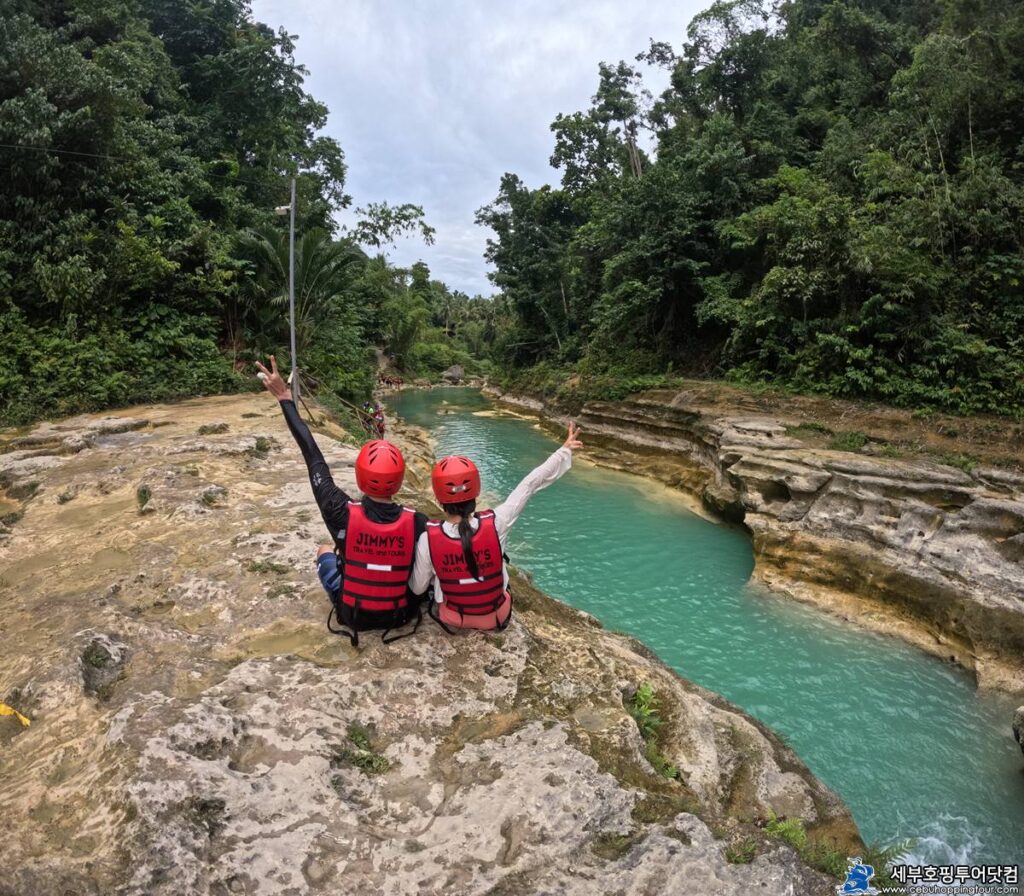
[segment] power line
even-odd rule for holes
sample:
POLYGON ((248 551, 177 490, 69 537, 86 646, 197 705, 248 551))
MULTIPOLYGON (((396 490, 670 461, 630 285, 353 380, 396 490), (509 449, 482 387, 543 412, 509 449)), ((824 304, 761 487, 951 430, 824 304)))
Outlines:
MULTIPOLYGON (((14 144, 0 143, 0 149, 36 151, 57 154, 93 158, 116 162, 133 163, 141 160, 127 157, 95 153, 21 144, 14 144)), ((235 183, 245 184, 256 187, 264 187, 266 184, 229 175, 210 172, 204 172, 204 176, 229 180, 235 183)), ((226 160, 220 160, 204 161, 200 159, 195 159, 202 164, 214 164, 220 161, 228 162, 226 160)), ((184 173, 184 168, 174 169, 164 164, 164 167, 184 173)))

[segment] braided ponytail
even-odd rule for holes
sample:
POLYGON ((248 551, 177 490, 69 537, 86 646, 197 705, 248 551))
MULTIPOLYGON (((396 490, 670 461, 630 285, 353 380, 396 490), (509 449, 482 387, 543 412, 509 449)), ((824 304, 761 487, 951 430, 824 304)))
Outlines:
POLYGON ((472 548, 472 538, 474 534, 470 519, 475 510, 476 504, 475 499, 459 503, 443 505, 444 512, 450 516, 459 516, 458 531, 462 546, 465 561, 470 573, 474 579, 480 580, 479 566, 472 548))

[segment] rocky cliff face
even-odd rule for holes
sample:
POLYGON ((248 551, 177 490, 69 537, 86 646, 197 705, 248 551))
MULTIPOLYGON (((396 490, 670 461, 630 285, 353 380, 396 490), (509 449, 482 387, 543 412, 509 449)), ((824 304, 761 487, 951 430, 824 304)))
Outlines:
MULTIPOLYGON (((602 463, 635 468, 641 455, 650 474, 693 495, 705 512, 745 525, 752 534, 757 573, 765 582, 880 630, 895 632, 976 672, 980 684, 1024 691, 1024 474, 983 464, 967 471, 921 458, 893 458, 829 449, 795 418, 722 409, 698 391, 656 391, 621 402, 588 402, 577 416, 602 463)), ((505 395, 501 399, 535 411, 545 407, 536 399, 505 395)))
MULTIPOLYGON (((449 636, 427 620, 416 636, 386 646, 369 634, 357 650, 324 630, 327 603, 314 577, 313 551, 325 534, 311 500, 303 466, 275 406, 265 396, 210 399, 46 425, 8 444, 0 465, 10 504, 1 545, 0 698, 31 718, 31 728, 2 716, 3 894, 399 894, 832 893, 834 884, 759 826, 771 813, 804 819, 821 854, 852 855, 860 840, 847 811, 769 731, 717 697, 679 679, 639 645, 517 581, 517 615, 504 634, 449 636), (632 691, 649 683, 665 723, 646 740, 627 708, 632 691)), ((339 482, 351 489, 354 448, 320 437, 339 482)), ((411 470, 412 499, 423 480, 422 462, 411 470)))

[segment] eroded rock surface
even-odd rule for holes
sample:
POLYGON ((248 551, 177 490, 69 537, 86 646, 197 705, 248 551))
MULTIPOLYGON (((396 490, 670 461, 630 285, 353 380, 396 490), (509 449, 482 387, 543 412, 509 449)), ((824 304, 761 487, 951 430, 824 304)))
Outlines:
MULTIPOLYGON (((706 404, 707 395, 698 391, 654 391, 623 402, 588 402, 578 416, 590 442, 604 448, 603 461, 614 466, 634 465, 640 453, 650 474, 693 495, 712 514, 742 523, 752 532, 758 575, 768 583, 883 630, 897 631, 938 655, 953 659, 976 672, 980 683, 1024 692, 1024 474, 1005 468, 980 465, 967 471, 926 459, 877 456, 827 448, 825 439, 796 438, 801 419, 760 415, 706 404)), ((536 410, 537 400, 503 395, 502 400, 536 410)))
MULTIPOLYGON (((845 854, 860 844, 847 811, 770 732, 721 699, 679 679, 638 644, 517 582, 517 616, 504 634, 449 636, 427 619, 416 636, 386 646, 369 634, 357 650, 324 630, 327 603, 316 581, 312 553, 324 534, 298 455, 272 402, 250 395, 132 410, 132 417, 69 421, 27 436, 39 463, 9 486, 31 476, 21 516, 0 544, 2 587, 0 697, 33 718, 30 729, 1 718, 0 802, 5 815, 3 894, 168 894, 468 894, 831 893, 835 884, 758 826, 771 812, 805 819, 814 839, 845 854), (665 719, 654 744, 645 742, 624 701, 642 681, 652 685, 665 719)), ((319 438, 338 481, 351 490, 354 448, 319 438)), ((425 481, 427 465, 414 462, 408 479, 413 490, 425 481)))

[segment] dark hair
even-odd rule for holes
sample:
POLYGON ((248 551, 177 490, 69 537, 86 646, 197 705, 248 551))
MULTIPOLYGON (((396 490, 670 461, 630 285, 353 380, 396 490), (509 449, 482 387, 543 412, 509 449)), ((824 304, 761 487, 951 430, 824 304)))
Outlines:
POLYGON ((474 579, 480 579, 479 568, 472 547, 473 530, 470 521, 471 515, 475 512, 476 500, 470 500, 465 502, 445 504, 441 506, 447 515, 461 517, 458 527, 458 531, 461 541, 465 560, 470 573, 474 579))

